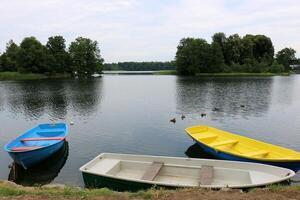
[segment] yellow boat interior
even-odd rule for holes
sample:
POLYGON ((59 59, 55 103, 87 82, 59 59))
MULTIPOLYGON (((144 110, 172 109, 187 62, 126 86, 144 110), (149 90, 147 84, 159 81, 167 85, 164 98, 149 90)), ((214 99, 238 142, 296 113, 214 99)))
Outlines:
POLYGON ((225 153, 233 155, 250 159, 266 161, 284 162, 287 161, 300 161, 300 153, 293 150, 270 144, 242 136, 231 133, 214 128, 208 126, 200 125, 186 128, 185 131, 195 140, 217 151, 225 152, 225 153))

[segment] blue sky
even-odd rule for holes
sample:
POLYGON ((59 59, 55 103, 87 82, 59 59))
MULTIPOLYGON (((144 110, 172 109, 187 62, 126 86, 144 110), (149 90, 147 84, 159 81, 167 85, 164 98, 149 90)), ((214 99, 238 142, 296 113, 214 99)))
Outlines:
POLYGON ((99 42, 101 53, 106 62, 137 61, 167 61, 174 58, 179 40, 184 37, 200 37, 209 40, 215 32, 224 32, 228 35, 237 33, 242 36, 248 33, 255 34, 264 34, 272 38, 276 51, 286 47, 291 47, 297 50, 297 56, 300 56, 300 1, 296 0, 213 0, 205 1, 191 0, 72 0, 0 0, 0 51, 4 52, 6 43, 11 39, 18 43, 26 36, 36 36, 42 43, 46 43, 48 36, 59 35, 64 36, 68 44, 79 36, 88 37, 99 42))

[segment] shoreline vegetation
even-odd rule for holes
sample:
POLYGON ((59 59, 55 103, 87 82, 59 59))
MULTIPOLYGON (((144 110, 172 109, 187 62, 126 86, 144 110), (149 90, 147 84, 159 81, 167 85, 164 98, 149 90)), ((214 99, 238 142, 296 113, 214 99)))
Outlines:
MULTIPOLYGON (((72 75, 68 73, 64 73, 54 74, 47 75, 38 73, 30 73, 10 72, 0 72, 0 81, 15 81, 34 80, 51 79, 55 79, 72 78, 72 75)), ((197 77, 262 77, 281 76, 288 76, 292 73, 287 72, 277 73, 273 73, 267 72, 269 73, 198 73, 194 76, 197 77)), ((178 75, 178 74, 176 70, 161 70, 159 71, 154 71, 153 70, 152 75, 178 75)), ((142 70, 141 73, 143 72, 142 70)))
POLYGON ((35 73, 29 73, 11 72, 0 72, 0 81, 7 81, 14 80, 18 81, 29 80, 33 80, 50 79, 68 78, 72 77, 71 76, 71 74, 64 73, 47 75, 43 74, 35 73))
POLYGON ((42 200, 52 199, 108 199, 112 200, 117 199, 168 199, 172 200, 189 199, 223 199, 227 200, 244 199, 264 199, 269 200, 290 199, 291 197, 296 200, 300 198, 300 186, 290 186, 272 185, 265 188, 253 189, 246 191, 235 189, 229 189, 213 190, 201 188, 189 188, 171 190, 163 189, 152 189, 133 193, 129 192, 118 192, 110 190, 106 188, 98 189, 86 189, 78 187, 73 187, 57 184, 43 186, 29 187, 24 187, 8 181, 0 181, 0 200, 5 199, 16 199, 20 200, 27 199, 44 199, 42 200))

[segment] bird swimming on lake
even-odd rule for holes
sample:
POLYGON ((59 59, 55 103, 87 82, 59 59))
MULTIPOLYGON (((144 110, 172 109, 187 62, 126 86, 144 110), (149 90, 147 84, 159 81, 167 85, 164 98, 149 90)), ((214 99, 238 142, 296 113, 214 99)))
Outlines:
POLYGON ((244 105, 240 105, 240 107, 244 108, 246 106, 244 105))
POLYGON ((186 119, 186 116, 182 114, 181 117, 182 121, 185 117, 186 119))
POLYGON ((205 113, 201 113, 201 117, 205 117, 207 115, 205 113))
POLYGON ((174 118, 169 121, 175 123, 176 123, 176 118, 174 118))
POLYGON ((220 108, 215 107, 211 110, 214 111, 220 111, 220 108))

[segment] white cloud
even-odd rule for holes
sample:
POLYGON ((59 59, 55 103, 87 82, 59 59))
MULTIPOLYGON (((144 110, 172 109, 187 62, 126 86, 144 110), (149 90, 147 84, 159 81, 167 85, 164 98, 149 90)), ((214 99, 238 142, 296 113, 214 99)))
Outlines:
POLYGON ((45 44, 48 37, 54 35, 63 35, 69 43, 78 36, 89 37, 99 42, 103 56, 107 62, 127 61, 132 60, 140 61, 147 60, 170 60, 174 58, 177 44, 182 37, 202 37, 208 40, 214 32, 224 32, 228 35, 234 33, 238 33, 242 35, 249 33, 256 34, 264 34, 271 37, 275 46, 276 50, 286 47, 295 48, 300 56, 300 39, 298 35, 300 31, 300 2, 296 0, 254 0, 250 1, 238 0, 213 0, 207 1, 185 0, 113 0, 107 1, 101 0, 11 0, 0 0, 0 50, 5 48, 5 44, 10 38, 20 42, 24 37, 34 35, 45 44))

